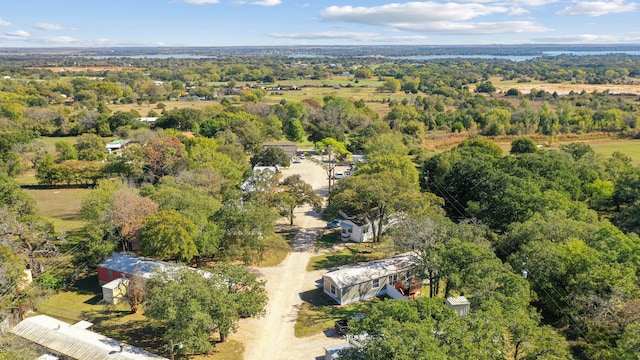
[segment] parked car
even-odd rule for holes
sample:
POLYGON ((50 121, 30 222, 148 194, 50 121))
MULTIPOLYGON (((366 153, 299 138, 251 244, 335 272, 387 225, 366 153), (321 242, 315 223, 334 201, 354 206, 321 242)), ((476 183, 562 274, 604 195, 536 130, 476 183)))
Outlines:
POLYGON ((292 163, 300 163, 302 162, 300 158, 296 157, 294 157, 292 161, 292 163))
POLYGON ((327 223, 327 227, 328 229, 332 229, 335 228, 340 227, 340 221, 339 219, 335 219, 327 223))
POLYGON ((344 318, 336 321, 334 325, 337 334, 342 336, 346 335, 346 334, 348 330, 348 324, 352 319, 363 320, 364 316, 361 314, 355 314, 348 318, 344 318))
POLYGON ((339 172, 335 173, 334 172, 333 179, 343 179, 349 176, 345 173, 339 172))

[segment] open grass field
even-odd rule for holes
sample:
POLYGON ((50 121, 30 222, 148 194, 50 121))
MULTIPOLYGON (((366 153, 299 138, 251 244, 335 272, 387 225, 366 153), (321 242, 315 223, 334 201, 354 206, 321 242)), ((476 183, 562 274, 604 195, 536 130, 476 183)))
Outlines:
POLYGON ((29 195, 36 200, 42 216, 50 220, 54 225, 57 232, 78 232, 84 227, 85 223, 80 217, 79 213, 83 199, 90 193, 91 189, 81 188, 69 188, 35 189, 25 189, 29 195))
MULTIPOLYGON (((558 150, 561 145, 576 142, 582 142, 587 144, 593 148, 596 153, 608 158, 615 152, 620 152, 630 157, 634 166, 640 166, 640 139, 621 139, 601 138, 599 139, 575 139, 558 141, 551 143, 549 147, 545 147, 544 149, 558 150)), ((511 142, 500 142, 495 143, 502 148, 504 154, 508 154, 511 147, 511 142)))
POLYGON ((629 80, 628 84, 591 84, 551 83, 536 81, 524 83, 519 83, 515 80, 505 81, 496 78, 492 78, 492 83, 496 88, 497 92, 505 92, 510 89, 514 88, 524 93, 528 93, 533 89, 546 91, 550 93, 556 92, 560 95, 565 95, 571 92, 579 93, 583 91, 590 93, 595 91, 600 92, 608 91, 613 94, 631 94, 640 95, 640 84, 636 79, 629 80))

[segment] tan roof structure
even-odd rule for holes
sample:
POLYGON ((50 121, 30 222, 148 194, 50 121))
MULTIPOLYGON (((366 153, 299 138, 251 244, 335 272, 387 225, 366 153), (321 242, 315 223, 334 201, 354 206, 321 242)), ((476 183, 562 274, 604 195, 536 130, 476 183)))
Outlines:
POLYGON ((80 322, 78 327, 45 315, 38 315, 23 320, 10 331, 14 334, 45 347, 58 354, 78 360, 140 360, 167 359, 130 345, 126 345, 119 341, 91 331, 86 329, 87 322, 80 322))

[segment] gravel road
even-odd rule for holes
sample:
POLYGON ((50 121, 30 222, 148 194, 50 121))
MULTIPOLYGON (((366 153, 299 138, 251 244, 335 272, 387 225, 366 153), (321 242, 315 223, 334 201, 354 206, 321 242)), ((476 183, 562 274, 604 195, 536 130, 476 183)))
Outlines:
MULTIPOLYGON (((245 344, 245 360, 265 359, 279 360, 324 359, 324 346, 345 341, 332 330, 306 338, 295 338, 294 327, 302 301, 299 293, 317 288, 317 283, 324 271, 307 272, 306 267, 310 258, 315 254, 313 242, 324 230, 326 223, 309 207, 301 207, 296 209, 294 223, 301 229, 292 242, 293 251, 278 266, 254 268, 266 282, 269 299, 264 317, 256 319, 251 318, 241 320, 238 332, 229 337, 245 344)), ((300 174, 302 179, 313 187, 321 195, 326 195, 328 184, 326 172, 318 165, 308 160, 303 160, 302 163, 293 164, 287 169, 283 169, 283 178, 293 174, 300 174)))

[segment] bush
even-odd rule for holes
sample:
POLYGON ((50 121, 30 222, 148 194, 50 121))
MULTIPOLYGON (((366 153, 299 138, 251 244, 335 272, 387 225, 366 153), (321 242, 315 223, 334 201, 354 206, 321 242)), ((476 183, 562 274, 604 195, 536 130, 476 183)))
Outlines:
POLYGON ((65 285, 65 280, 58 275, 55 275, 46 273, 36 277, 35 281, 40 287, 48 289, 57 290, 61 288, 65 285))

